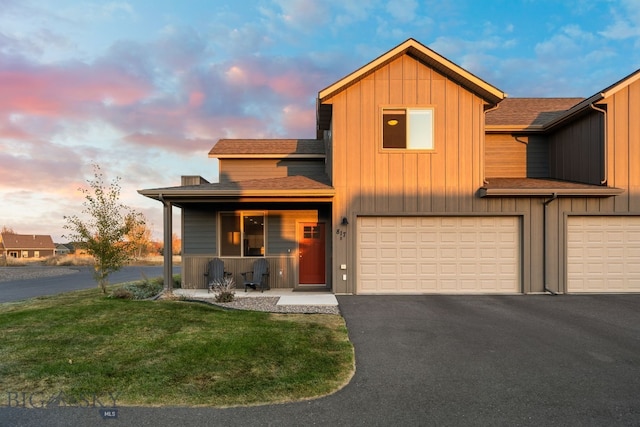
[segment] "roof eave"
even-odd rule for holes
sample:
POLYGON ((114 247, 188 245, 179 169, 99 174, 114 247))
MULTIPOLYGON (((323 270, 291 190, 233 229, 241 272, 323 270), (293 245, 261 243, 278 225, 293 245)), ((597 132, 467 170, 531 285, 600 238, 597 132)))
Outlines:
POLYGON ((506 93, 498 89, 449 60, 422 44, 413 39, 408 40, 324 89, 319 92, 318 99, 321 103, 325 101, 348 86, 396 58, 406 53, 409 53, 426 63, 432 66, 439 71, 444 73, 475 92, 488 102, 492 104, 496 104, 506 97, 506 93))
POLYGON ((530 188, 489 188, 483 187, 479 189, 479 197, 550 197, 555 196, 574 197, 612 197, 624 193, 623 189, 608 187, 588 189, 547 188, 532 189, 530 188))
POLYGON ((535 133, 539 132, 541 133, 545 131, 545 127, 542 125, 485 125, 485 132, 502 133, 515 133, 520 132, 531 133, 535 133))
POLYGON ((269 154, 215 154, 209 153, 208 156, 210 158, 225 159, 322 159, 326 158, 326 154, 293 154, 289 153, 277 154, 273 153, 269 154))
POLYGON ((547 131, 555 127, 572 119, 584 111, 591 108, 591 104, 592 105, 604 99, 604 93, 598 93, 588 98, 577 104, 559 117, 552 120, 544 125, 544 130, 547 131))
POLYGON ((235 189, 233 190, 139 190, 138 193, 144 196, 157 200, 184 199, 184 198, 201 199, 234 198, 261 197, 261 198, 284 197, 288 197, 297 198, 301 197, 308 198, 323 198, 332 197, 336 194, 334 189, 319 189, 277 190, 241 190, 235 189))

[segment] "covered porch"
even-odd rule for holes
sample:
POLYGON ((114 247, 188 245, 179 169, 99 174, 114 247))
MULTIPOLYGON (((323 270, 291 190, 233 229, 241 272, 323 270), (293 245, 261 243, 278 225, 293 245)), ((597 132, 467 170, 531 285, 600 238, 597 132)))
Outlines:
POLYGON ((271 289, 301 289, 331 290, 331 256, 332 204, 334 189, 327 184, 296 177, 288 177, 280 180, 260 180, 235 183, 230 188, 230 183, 212 184, 198 180, 194 182, 183 178, 183 186, 139 191, 144 195, 160 201, 164 204, 165 279, 169 278, 171 269, 170 245, 172 233, 172 210, 174 206, 181 209, 182 261, 182 288, 188 290, 206 290, 208 286, 206 275, 209 261, 217 257, 224 262, 224 268, 234 279, 238 289, 243 291, 243 278, 241 273, 251 271, 256 259, 266 259, 269 265, 268 283, 271 289), (281 188, 273 189, 275 183, 281 188))

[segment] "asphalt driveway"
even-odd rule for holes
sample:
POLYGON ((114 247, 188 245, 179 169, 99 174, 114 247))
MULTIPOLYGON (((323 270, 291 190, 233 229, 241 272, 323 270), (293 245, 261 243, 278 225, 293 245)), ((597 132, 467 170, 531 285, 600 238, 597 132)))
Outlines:
POLYGON ((96 408, 65 408, 34 410, 0 407, 0 425, 135 425, 139 426, 194 425, 290 426, 305 425, 356 426, 437 425, 536 425, 589 426, 640 425, 640 295, 542 296, 338 296, 356 352, 356 374, 348 386, 333 395, 312 401, 244 408, 118 408, 118 419, 102 420, 96 408))

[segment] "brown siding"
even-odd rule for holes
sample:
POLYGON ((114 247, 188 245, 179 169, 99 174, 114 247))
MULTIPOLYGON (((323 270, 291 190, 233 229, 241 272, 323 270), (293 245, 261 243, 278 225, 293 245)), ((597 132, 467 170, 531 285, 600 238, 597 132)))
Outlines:
POLYGON ((506 134, 487 134, 485 141, 485 174, 487 178, 544 178, 549 177, 548 156, 548 149, 545 137, 541 136, 530 136, 506 134))
POLYGON ((323 176, 325 169, 324 159, 311 159, 307 160, 293 159, 220 159, 220 182, 228 182, 258 179, 278 178, 290 176, 307 176, 314 177, 323 176))
POLYGON ((522 280, 524 293, 542 293, 546 288, 559 292, 566 292, 566 222, 568 216, 580 214, 610 215, 615 214, 640 214, 640 123, 640 116, 640 80, 621 90, 602 102, 608 107, 606 127, 603 114, 595 111, 587 113, 547 135, 520 136, 492 134, 485 136, 483 101, 437 72, 406 56, 395 60, 331 98, 333 112, 333 182, 335 187, 333 245, 333 288, 336 293, 355 293, 356 271, 344 271, 338 267, 345 263, 352 269, 356 260, 357 216, 406 214, 425 215, 469 214, 473 215, 512 214, 522 218, 522 280), (626 190, 622 195, 606 198, 576 197, 542 198, 479 198, 475 194, 485 177, 548 177, 597 184, 606 176, 610 185, 626 190), (435 109, 435 150, 431 152, 391 152, 380 149, 380 106, 391 105, 432 105, 435 109), (348 216, 350 226, 340 226, 341 216, 348 216), (603 167, 606 129, 607 170, 603 167))
POLYGON ((332 178, 336 193, 334 200, 334 224, 340 224, 341 216, 348 216, 350 224, 347 231, 338 225, 338 231, 348 232, 345 239, 333 232, 334 291, 338 293, 355 291, 355 274, 334 268, 342 264, 353 265, 356 214, 390 213, 469 212, 487 207, 485 202, 477 200, 475 193, 482 183, 482 172, 478 163, 482 156, 484 132, 483 100, 442 75, 409 56, 403 56, 393 61, 339 93, 330 100, 333 110, 333 129, 332 178), (435 148, 433 152, 390 151, 381 149, 380 133, 380 120, 381 108, 386 105, 419 106, 434 106, 435 148), (341 279, 346 272, 348 277, 346 282, 341 279))

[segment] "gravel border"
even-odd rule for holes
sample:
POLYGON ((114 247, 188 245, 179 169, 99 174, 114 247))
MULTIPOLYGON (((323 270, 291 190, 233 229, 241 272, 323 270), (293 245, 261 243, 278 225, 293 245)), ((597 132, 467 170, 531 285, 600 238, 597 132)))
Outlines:
POLYGON ((247 298, 240 297, 229 303, 219 303, 215 302, 211 299, 195 298, 190 298, 190 300, 200 301, 228 309, 239 310, 245 310, 278 313, 311 314, 340 314, 338 306, 330 305, 276 305, 281 297, 257 297, 247 298))

